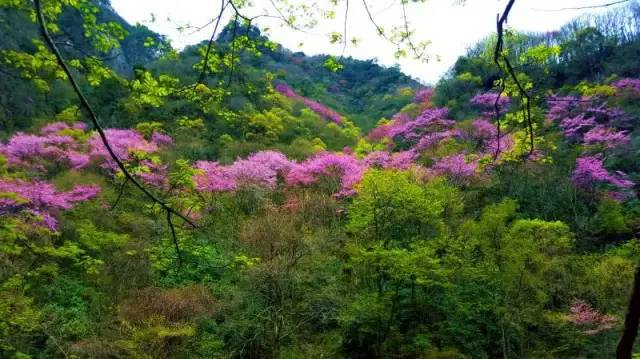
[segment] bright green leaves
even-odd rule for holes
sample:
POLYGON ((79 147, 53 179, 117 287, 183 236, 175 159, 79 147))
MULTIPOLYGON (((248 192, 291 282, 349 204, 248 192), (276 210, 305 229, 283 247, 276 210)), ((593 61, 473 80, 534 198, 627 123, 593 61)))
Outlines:
POLYGON ((176 122, 179 127, 186 130, 201 130, 205 128, 204 120, 201 118, 197 118, 193 119, 186 117, 180 117, 176 122))
POLYGON ((82 59, 73 59, 68 61, 68 65, 85 74, 85 78, 91 87, 95 87, 99 86, 106 80, 116 77, 114 71, 104 65, 100 59, 90 56, 88 56, 82 59))
POLYGON ((531 63, 541 65, 546 63, 551 60, 560 55, 561 51, 561 47, 558 45, 553 46, 549 46, 543 44, 534 46, 527 49, 520 57, 520 61, 524 63, 531 63))
POLYGON ((35 51, 30 53, 12 50, 4 50, 0 52, 2 62, 8 66, 14 68, 19 71, 21 77, 32 81, 38 90, 45 92, 49 92, 49 81, 53 79, 67 79, 66 75, 58 65, 57 61, 54 55, 48 50, 43 42, 39 40, 33 40, 35 51))
POLYGON ((387 247, 393 244, 404 248, 415 240, 433 239, 443 234, 445 227, 443 215, 457 195, 456 191, 441 181, 437 180, 423 185, 409 172, 393 171, 369 170, 364 176, 360 184, 356 187, 358 194, 349 208, 349 221, 348 228, 367 240, 381 241, 387 247))
POLYGON ((245 138, 250 141, 261 140, 264 142, 273 142, 279 139, 285 128, 282 118, 288 115, 281 110, 274 108, 274 109, 253 115, 249 118, 246 129, 245 138))
POLYGON ((336 72, 341 71, 344 67, 336 58, 332 56, 328 56, 324 62, 323 65, 326 69, 332 72, 336 72))
POLYGON ((177 159, 172 170, 168 175, 170 187, 177 188, 193 190, 195 189, 195 184, 194 179, 195 175, 199 173, 199 170, 193 167, 191 163, 187 160, 183 159, 177 159))
POLYGON ((141 122, 136 125, 135 129, 143 135, 147 139, 151 138, 152 134, 155 132, 159 132, 163 130, 163 124, 159 122, 153 121, 151 122, 141 122))
POLYGON ((178 79, 165 75, 154 77, 149 71, 139 70, 136 73, 136 78, 130 83, 131 93, 130 97, 126 100, 125 105, 128 111, 135 113, 140 111, 147 107, 158 108, 164 103, 164 99, 172 93, 179 81, 178 79))

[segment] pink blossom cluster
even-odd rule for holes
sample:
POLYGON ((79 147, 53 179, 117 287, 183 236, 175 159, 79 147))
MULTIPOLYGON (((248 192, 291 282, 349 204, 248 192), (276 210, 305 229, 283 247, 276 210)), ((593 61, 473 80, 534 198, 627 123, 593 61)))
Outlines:
MULTIPOLYGON (((125 162, 133 160, 133 154, 137 152, 149 154, 157 152, 159 148, 155 142, 147 141, 142 134, 134 130, 128 129, 106 129, 104 131, 109 144, 114 153, 121 161, 125 162)), ((89 153, 91 157, 99 159, 103 162, 102 167, 115 171, 118 169, 116 162, 112 159, 108 150, 104 144, 100 136, 96 133, 88 140, 90 148, 89 153)))
POLYGON ((436 174, 447 176, 459 180, 466 180, 477 175, 478 167, 477 161, 467 161, 464 154, 453 155, 444 157, 434 164, 432 168, 436 174))
POLYGON ((321 117, 327 120, 329 120, 337 124, 341 124, 343 121, 342 116, 335 111, 323 105, 318 102, 300 95, 295 92, 291 87, 284 83, 280 83, 275 86, 275 90, 285 96, 291 99, 297 100, 302 102, 313 111, 321 117))
POLYGON ((613 174, 609 173, 604 167, 603 160, 597 156, 585 156, 577 159, 576 163, 576 167, 573 173, 572 178, 573 182, 577 185, 584 188, 593 188, 594 185, 598 183, 610 184, 621 189, 627 189, 632 187, 634 183, 628 179, 627 175, 621 171, 617 171, 613 174))
POLYGON ((618 171, 611 173, 605 168, 600 152, 628 144, 631 140, 627 129, 631 121, 631 117, 620 109, 610 107, 605 103, 595 98, 589 97, 550 97, 549 102, 549 108, 548 117, 553 120, 559 120, 561 128, 565 137, 573 142, 586 145, 589 153, 577 159, 575 169, 572 176, 572 180, 576 186, 592 190, 597 184, 607 184, 619 189, 609 194, 615 199, 622 200, 629 197, 629 190, 634 184, 625 173, 618 171))
POLYGON ((547 117, 552 120, 560 120, 571 115, 571 112, 575 109, 580 108, 582 102, 583 103, 590 102, 592 98, 588 97, 562 96, 555 95, 548 98, 547 101, 549 105, 549 109, 547 113, 547 117))
POLYGON ((408 114, 400 112, 393 115, 390 123, 384 124, 377 127, 370 131, 368 135, 368 138, 373 141, 379 141, 385 138, 390 138, 392 137, 391 133, 393 129, 404 125, 412 120, 408 114))
MULTIPOLYGON (((337 196, 344 196, 352 195, 354 185, 359 182, 368 165, 351 155, 325 152, 320 153, 300 163, 287 159, 282 153, 274 151, 262 151, 254 154, 244 159, 239 159, 231 165, 221 165, 217 162, 201 161, 197 162, 195 166, 200 172, 194 178, 198 190, 204 192, 231 192, 247 186, 270 189, 274 189, 280 180, 289 186, 306 186, 318 183, 323 178, 335 179, 339 185, 337 196)), ((401 166, 408 160, 401 155, 397 155, 393 160, 394 165, 401 166)))
POLYGON ((397 137, 406 141, 416 141, 425 133, 430 132, 434 132, 451 127, 455 122, 447 118, 449 111, 447 108, 428 108, 413 120, 405 121, 394 121, 389 130, 389 136, 393 138, 397 137))
POLYGON ((586 133, 583 138, 585 144, 590 145, 601 145, 607 148, 614 148, 629 143, 630 139, 627 131, 617 131, 611 128, 606 127, 602 125, 597 125, 590 130, 586 133))
POLYGON ((584 97, 553 97, 549 100, 550 106, 548 117, 553 120, 559 120, 564 136, 575 143, 583 143, 589 145, 600 145, 606 148, 614 148, 629 143, 629 138, 627 130, 631 122, 631 117, 623 111, 617 108, 612 108, 603 103, 597 103, 594 98, 584 97))
MULTIPOLYGON (((98 133, 94 133, 86 142, 81 139, 85 134, 86 125, 79 123, 70 125, 63 122, 55 122, 46 125, 41 129, 39 134, 31 134, 17 133, 10 138, 6 144, 0 144, 0 154, 5 157, 10 165, 17 168, 45 172, 54 165, 60 165, 75 169, 85 168, 91 163, 96 163, 114 173, 118 171, 118 166, 112 158, 103 143, 98 133)), ((172 138, 164 133, 154 132, 149 141, 137 131, 125 129, 106 129, 105 133, 112 148, 117 157, 124 162, 137 161, 141 154, 152 154, 158 152, 161 146, 169 146, 172 142, 172 138)), ((137 164, 140 170, 136 174, 145 182, 151 185, 160 186, 166 184, 166 167, 146 158, 141 158, 137 164)))
POLYGON ((195 167, 201 172, 194 177, 196 183, 197 189, 204 192, 223 192, 234 191, 243 186, 252 186, 268 188, 275 188, 279 177, 283 178, 290 170, 294 166, 294 162, 290 161, 282 153, 274 151, 262 151, 254 154, 244 159, 240 159, 228 166, 221 165, 216 162, 204 161, 197 162, 195 167))
POLYGON ((484 110, 484 116, 491 117, 495 115, 495 107, 497 103, 498 109, 500 114, 504 114, 508 109, 511 103, 511 97, 491 91, 487 92, 479 93, 474 96, 470 101, 471 103, 479 108, 484 110))
POLYGON ((475 139, 481 141, 488 141, 497 137, 497 130, 496 126, 486 119, 477 119, 472 122, 471 136, 475 139))
POLYGON ((612 83, 612 86, 618 90, 624 91, 628 91, 632 95, 636 96, 640 95, 640 79, 627 78, 623 78, 612 83))
POLYGON ((413 102, 416 103, 420 104, 421 103, 425 103, 429 102, 432 98, 435 92, 433 88, 427 87, 425 88, 421 88, 417 90, 416 91, 413 102))
POLYGON ((36 216, 39 224, 44 226, 51 230, 57 230, 57 221, 54 216, 55 212, 59 210, 71 210, 76 203, 83 202, 95 197, 100 191, 100 187, 93 185, 81 185, 75 186, 70 192, 57 192, 53 185, 49 183, 40 181, 30 182, 18 180, 8 180, 2 179, 0 182, 0 215, 12 215, 14 216, 26 213, 36 216))
POLYGON ((326 152, 322 152, 312 157, 301 163, 294 165, 286 176, 286 182, 290 185, 308 185, 316 183, 322 178, 332 178, 341 184, 337 196, 349 196, 355 193, 354 186, 361 180, 362 176, 366 170, 366 165, 353 156, 326 152))
POLYGON ((583 135, 596 125, 595 119, 590 117, 589 118, 584 114, 579 114, 573 117, 567 117, 561 121, 560 126, 563 130, 564 136, 570 139, 577 140, 577 141, 581 140, 583 135))
MULTIPOLYGON (((163 133, 157 132, 153 133, 149 141, 140 133, 134 130, 128 129, 116 129, 112 128, 103 130, 111 148, 118 159, 126 163, 137 162, 137 170, 134 174, 147 184, 158 187, 164 187, 167 183, 167 166, 161 164, 148 158, 148 155, 156 153, 163 147, 170 145, 174 142, 171 137, 163 133)), ((118 164, 114 161, 98 133, 96 133, 88 140, 90 158, 96 162, 101 163, 101 167, 106 169, 112 173, 117 173, 119 170, 118 164)))
POLYGON ((409 150, 393 153, 385 151, 374 151, 367 155, 363 160, 364 164, 368 167, 375 167, 389 169, 397 169, 402 170, 410 168, 414 164, 415 160, 418 156, 417 152, 413 150, 409 150))
POLYGON ((85 127, 83 123, 77 123, 71 126, 62 122, 54 122, 42 128, 39 135, 26 134, 19 132, 13 135, 6 144, 0 144, 0 154, 6 157, 9 164, 14 166, 32 170, 44 171, 53 164, 64 164, 74 168, 81 168, 86 166, 89 162, 89 156, 83 152, 81 144, 73 137, 69 134, 69 130, 76 130, 82 133, 85 127))
POLYGON ((566 315, 566 320, 576 326, 583 327, 589 327, 583 332, 588 335, 595 335, 607 330, 612 329, 617 319, 613 316, 600 313, 583 300, 575 300, 570 307, 570 314, 566 315))
POLYGON ((493 156, 509 151, 514 147, 515 143, 513 137, 509 134, 502 134, 498 140, 497 136, 485 142, 484 150, 485 154, 493 156))
POLYGON ((456 129, 447 129, 447 130, 436 132, 424 134, 413 148, 418 151, 422 151, 433 147, 445 140, 451 138, 462 137, 462 132, 456 129))

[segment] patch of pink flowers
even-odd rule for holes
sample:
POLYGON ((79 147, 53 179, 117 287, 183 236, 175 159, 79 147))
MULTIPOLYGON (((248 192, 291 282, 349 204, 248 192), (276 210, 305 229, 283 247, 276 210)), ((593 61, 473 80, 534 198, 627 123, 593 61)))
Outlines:
POLYGON ((478 165, 476 161, 467 161, 464 154, 455 155, 444 157, 437 162, 432 168, 436 174, 442 175, 459 179, 467 179, 477 175, 478 165))
POLYGON ((323 177, 328 177, 336 179, 341 184, 337 196, 349 196, 355 194, 354 186, 360 181, 367 167, 353 156, 326 152, 322 152, 312 157, 301 163, 294 165, 286 176, 286 182, 290 185, 310 185, 316 183, 323 177))
POLYGON ((288 98, 303 102, 306 106, 317 114, 324 119, 329 120, 337 124, 341 124, 343 121, 342 116, 335 111, 323 105, 318 102, 300 95, 295 92, 291 87, 284 83, 280 83, 275 86, 275 90, 283 95, 288 98))
POLYGON ((239 159, 231 165, 225 166, 221 165, 216 162, 202 161, 197 162, 195 167, 202 172, 195 176, 196 185, 198 190, 206 192, 225 192, 234 191, 243 186, 253 186, 273 189, 276 185, 279 177, 284 179, 284 175, 294 166, 294 162, 290 161, 282 153, 274 151, 262 151, 249 156, 245 159, 239 159))
POLYGON ((432 98, 434 94, 434 89, 429 87, 425 88, 421 88, 417 90, 416 91, 413 102, 416 103, 424 103, 429 102, 432 98))
POLYGON ((618 131, 614 129, 606 127, 602 125, 597 125, 585 134, 583 139, 585 144, 590 145, 601 145, 607 148, 614 148, 623 145, 628 144, 630 140, 629 134, 625 131, 618 131))
POLYGON ((618 90, 627 91, 631 94, 636 95, 640 95, 640 79, 625 78, 616 81, 612 83, 612 86, 618 90))
POLYGON ((491 91, 483 93, 480 93, 471 98, 470 102, 479 108, 484 110, 484 116, 490 117, 495 115, 495 107, 497 104, 499 114, 504 114, 508 109, 511 103, 511 97, 491 91))
POLYGON ((29 182, 18 180, 0 180, 0 215, 18 215, 25 212, 40 218, 39 224, 44 226, 51 230, 57 230, 57 221, 53 214, 58 210, 69 210, 73 208, 75 204, 94 198, 100 191, 100 187, 93 185, 77 185, 71 191, 65 192, 58 192, 51 183, 41 181, 29 182))
POLYGON ((592 188, 599 183, 609 184, 622 189, 627 189, 633 187, 634 183, 629 179, 625 173, 618 171, 613 174, 609 173, 604 167, 603 161, 600 157, 594 156, 587 156, 576 159, 576 167, 573 173, 572 178, 573 182, 577 185, 584 188, 592 188))
POLYGON ((10 165, 33 170, 44 171, 53 164, 61 164, 69 166, 76 169, 86 166, 89 162, 89 156, 83 152, 82 144, 77 141, 66 131, 71 130, 76 130, 82 133, 86 127, 83 123, 76 123, 72 125, 62 122, 54 122, 45 126, 40 130, 40 134, 27 134, 19 132, 13 135, 6 144, 0 144, 0 154, 6 157, 10 165))
POLYGON ((595 335, 613 328, 616 322, 616 318, 613 316, 603 314, 592 308, 589 304, 582 300, 574 300, 570 308, 570 314, 566 315, 565 319, 573 325, 584 328, 583 333, 590 335, 595 335))
POLYGON ((363 160, 364 164, 368 167, 376 167, 388 169, 395 169, 402 170, 410 168, 414 163, 415 160, 418 156, 416 152, 411 150, 394 153, 383 151, 375 151, 367 155, 363 160))

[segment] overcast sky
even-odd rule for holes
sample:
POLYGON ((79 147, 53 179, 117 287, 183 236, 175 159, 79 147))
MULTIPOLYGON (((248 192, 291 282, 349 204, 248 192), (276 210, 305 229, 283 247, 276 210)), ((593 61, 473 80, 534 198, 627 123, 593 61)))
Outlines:
MULTIPOLYGON (((360 40, 359 46, 348 46, 345 55, 361 59, 376 58, 380 64, 390 66, 398 63, 404 72, 427 83, 434 82, 453 65, 457 57, 464 54, 466 49, 495 30, 496 14, 504 8, 505 0, 468 0, 461 6, 459 0, 434 0, 408 5, 407 12, 409 22, 416 31, 416 39, 432 41, 428 53, 434 58, 427 63, 406 59, 398 61, 393 57, 394 47, 376 35, 375 28, 369 20, 361 1, 351 0, 348 19, 347 38, 356 38, 360 40)), ((188 30, 181 32, 176 29, 182 25, 202 26, 216 16, 220 5, 220 0, 111 0, 113 8, 130 23, 142 23, 158 33, 168 35, 174 47, 179 48, 202 41, 210 36, 211 26, 199 31, 188 30), (151 22, 152 14, 156 21, 151 22)), ((512 28, 529 31, 551 31, 557 29, 569 20, 586 12, 603 11, 603 9, 550 11, 565 8, 592 6, 609 2, 612 0, 518 0, 511 14, 509 24, 512 28)), ((328 32, 342 32, 345 1, 341 0, 338 5, 336 19, 320 21, 315 28, 307 32, 295 31, 272 19, 258 21, 259 26, 270 29, 269 34, 271 39, 295 51, 301 50, 308 54, 320 54, 327 53, 338 55, 342 52, 342 45, 329 45, 328 32)), ((399 0, 367 0, 376 22, 388 30, 394 25, 401 24, 402 14, 399 0)), ((277 14, 270 0, 252 0, 252 8, 246 10, 247 14, 253 15, 262 13, 277 14)), ((329 0, 296 0, 309 4, 317 1, 326 5, 329 0)))

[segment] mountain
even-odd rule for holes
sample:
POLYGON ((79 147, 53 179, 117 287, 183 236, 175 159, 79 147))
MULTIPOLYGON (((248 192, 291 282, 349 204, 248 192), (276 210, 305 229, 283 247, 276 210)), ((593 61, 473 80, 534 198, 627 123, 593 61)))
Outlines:
POLYGON ((287 51, 253 27, 232 20, 212 44, 204 42, 178 52, 168 49, 160 36, 122 22, 106 2, 46 1, 48 5, 66 4, 60 17, 48 14, 71 71, 98 118, 79 106, 77 95, 46 48, 39 43, 24 0, 0 1, 6 37, 0 62, 0 358, 227 358, 248 359, 347 358, 457 359, 476 358, 613 358, 623 330, 635 334, 625 317, 631 317, 640 253, 640 76, 638 72, 638 9, 634 3, 604 15, 581 19, 553 34, 506 32, 501 66, 513 65, 513 77, 499 70, 492 57, 496 39, 490 37, 468 51, 434 87, 423 87, 397 70, 366 61, 313 56, 287 51), (108 48, 116 38, 120 47, 105 54, 95 49, 108 48), (118 36, 125 28, 134 33, 135 42, 118 36), (79 34, 80 17, 88 38, 79 34))

